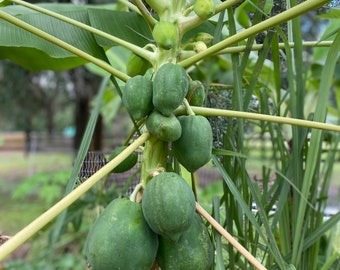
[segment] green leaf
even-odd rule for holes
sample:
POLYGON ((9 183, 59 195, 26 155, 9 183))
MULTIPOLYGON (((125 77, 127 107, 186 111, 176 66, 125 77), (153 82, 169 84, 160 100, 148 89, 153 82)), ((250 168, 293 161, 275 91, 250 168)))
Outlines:
MULTIPOLYGON (((26 68, 32 70, 39 70, 48 69, 59 70, 72 68, 84 64, 86 61, 63 49, 41 38, 6 21, 0 20, 0 59, 9 59, 26 68)), ((97 43, 93 35, 89 32, 82 29, 41 13, 18 6, 6 6, 0 10, 15 16, 15 17, 52 35, 95 57, 106 61, 105 52, 97 43)), ((46 4, 41 6, 55 11, 61 14, 86 24, 90 23, 87 12, 88 6, 74 5, 46 4)))
POLYGON ((4 1, 0 1, 0 7, 7 6, 7 5, 11 5, 11 1, 9 0, 2 0, 4 1))
POLYGON ((335 9, 332 9, 328 12, 317 16, 318 18, 327 19, 340 19, 340 9, 333 8, 335 9))
MULTIPOLYGON (((332 45, 329 49, 325 63, 325 66, 322 72, 319 90, 319 92, 323 94, 319 96, 315 111, 314 118, 315 121, 321 122, 325 121, 327 113, 327 106, 329 99, 330 90, 332 85, 333 76, 339 52, 340 40, 340 31, 336 36, 332 45)), ((307 154, 305 172, 301 192, 304 197, 308 197, 310 193, 309 189, 311 188, 313 179, 316 172, 319 160, 318 158, 322 141, 322 131, 320 130, 313 129, 311 133, 310 142, 310 147, 307 154)), ((298 218, 294 238, 301 240, 293 243, 292 262, 298 262, 302 252, 303 240, 298 237, 304 229, 306 220, 304 218, 304 214, 307 208, 307 202, 304 200, 300 200, 298 208, 298 218)))
POLYGON ((267 15, 268 14, 271 12, 273 6, 273 2, 275 1, 271 0, 267 0, 268 1, 265 1, 264 7, 264 11, 267 15))
MULTIPOLYGON (((340 31, 339 22, 336 20, 332 21, 331 21, 329 25, 328 25, 321 38, 321 40, 334 40, 335 36, 334 34, 335 34, 340 31)), ((318 63, 322 65, 323 67, 328 53, 328 48, 316 47, 314 50, 313 57, 313 61, 318 63)))
MULTIPOLYGON (((236 18, 239 24, 245 28, 247 28, 251 26, 251 22, 246 10, 245 11, 245 7, 243 4, 236 8, 235 13, 236 18)), ((246 3, 248 2, 243 2, 246 3)))
POLYGON ((243 198, 241 193, 238 189, 234 182, 230 177, 229 175, 223 167, 221 163, 216 156, 212 157, 213 162, 216 166, 221 174, 225 183, 228 187, 234 198, 237 202, 242 210, 254 227, 254 228, 262 239, 264 243, 268 248, 268 252, 276 259, 278 264, 282 264, 281 260, 282 260, 281 256, 280 255, 277 251, 277 247, 273 241, 272 244, 269 244, 269 240, 264 234, 259 223, 256 219, 243 198))
MULTIPOLYGON (((152 35, 150 30, 146 22, 143 17, 135 13, 131 12, 117 11, 113 10, 95 9, 89 9, 88 12, 91 26, 92 26, 107 33, 139 46, 142 47, 148 43, 152 40, 152 35)), ((116 44, 102 37, 96 36, 95 38, 99 45, 108 48, 115 46, 116 44)))

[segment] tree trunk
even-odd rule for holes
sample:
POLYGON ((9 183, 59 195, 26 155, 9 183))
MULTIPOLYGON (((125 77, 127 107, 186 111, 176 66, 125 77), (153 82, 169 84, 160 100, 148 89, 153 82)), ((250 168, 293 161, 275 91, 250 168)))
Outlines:
MULTIPOLYGON (((101 82, 101 78, 91 73, 83 67, 81 67, 71 71, 71 75, 74 79, 76 97, 75 120, 76 133, 74 139, 73 147, 75 152, 77 152, 80 146, 88 121, 90 113, 90 102, 95 95, 98 91, 101 82)), ((99 151, 102 149, 102 121, 101 116, 99 116, 97 122, 91 144, 90 150, 94 150, 99 151)))
POLYGON ((94 132, 91 143, 90 150, 93 151, 101 151, 103 147, 103 126, 102 115, 100 114, 99 113, 98 117, 94 132))
POLYGON ((88 109, 89 99, 86 97, 79 97, 81 98, 77 98, 76 102, 75 115, 75 126, 76 130, 73 143, 73 147, 75 151, 78 151, 86 128, 89 116, 89 107, 88 109))

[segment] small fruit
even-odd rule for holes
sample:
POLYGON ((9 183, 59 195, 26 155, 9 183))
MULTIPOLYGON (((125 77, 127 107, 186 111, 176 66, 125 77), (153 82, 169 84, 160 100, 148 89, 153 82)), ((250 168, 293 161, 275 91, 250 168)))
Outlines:
POLYGON ((146 121, 146 126, 150 133, 154 135, 159 139, 163 141, 167 141, 169 142, 177 140, 180 137, 181 133, 181 125, 180 123, 174 114, 172 114, 168 117, 163 115, 157 111, 153 111, 149 116, 146 121))
POLYGON ((143 58, 133 53, 128 57, 126 68, 127 75, 131 76, 129 77, 134 77, 138 75, 144 75, 146 72, 151 66, 150 62, 149 62, 143 58))
POLYGON ((215 7, 214 2, 213 0, 196 0, 193 7, 196 15, 203 19, 205 19, 213 15, 215 11, 215 7))
POLYGON ((195 171, 204 165, 211 159, 211 155, 213 138, 212 130, 209 121, 205 117, 198 115, 190 115, 186 116, 182 116, 178 117, 182 127, 182 133, 180 138, 172 143, 174 154, 177 159, 190 173, 195 171))
POLYGON ((195 213, 193 222, 187 231, 185 231, 177 242, 172 241, 162 237, 159 238, 159 247, 157 255, 157 261, 162 270, 172 269, 181 270, 208 270, 212 268, 214 257, 214 250, 209 233, 201 217, 196 213, 195 213))
POLYGON ((168 50, 172 48, 177 46, 179 42, 179 34, 177 25, 171 22, 165 21, 158 21, 155 25, 152 32, 153 37, 157 45, 162 48, 168 50))
POLYGON ((205 51, 207 49, 207 45, 202 41, 197 41, 193 44, 193 48, 195 52, 199 53, 205 51))
POLYGON ((183 67, 173 63, 167 63, 162 65, 156 73, 154 77, 153 84, 153 104, 155 108, 165 116, 170 116, 177 107, 182 104, 183 100, 187 93, 189 84, 188 77, 184 68, 183 67))
POLYGON ((188 101, 191 106, 202 106, 204 103, 206 95, 205 93, 205 89, 203 85, 200 81, 196 80, 192 81, 190 81, 189 86, 189 90, 186 97, 188 101))
POLYGON ((112 201, 104 210, 92 226, 87 237, 85 248, 88 261, 93 270, 132 269, 141 269, 146 270, 151 268, 154 262, 156 256, 158 245, 158 237, 148 226, 143 216, 141 205, 124 198, 119 198, 112 201))
POLYGON ((173 241, 177 241, 183 233, 185 231, 189 228, 193 220, 195 209, 195 199, 192 190, 182 177, 173 172, 162 172, 151 179, 144 189, 142 201, 142 207, 144 216, 151 229, 156 233, 173 241))
POLYGON ((144 76, 138 75, 131 78, 126 82, 124 91, 122 93, 122 100, 127 109, 133 118, 138 121, 149 114, 153 110, 152 97, 153 90, 152 85, 152 81, 144 76))
POLYGON ((205 43, 205 44, 209 44, 213 39, 213 36, 211 34, 203 32, 200 32, 196 34, 194 38, 195 41, 201 41, 205 43))
MULTIPOLYGON (((131 169, 137 162, 138 158, 138 154, 135 152, 134 152, 131 154, 117 166, 112 170, 112 172, 117 173, 119 173, 127 171, 131 169)), ((124 150, 128 147, 126 146, 121 146, 114 149, 114 150, 110 155, 108 159, 108 161, 111 161, 113 159, 124 150)))

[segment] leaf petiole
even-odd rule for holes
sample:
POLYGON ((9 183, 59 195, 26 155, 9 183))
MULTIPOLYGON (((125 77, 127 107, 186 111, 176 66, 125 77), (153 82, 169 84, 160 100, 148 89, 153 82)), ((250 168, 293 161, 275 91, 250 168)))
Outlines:
POLYGON ((178 63, 179 64, 185 67, 188 67, 209 56, 216 54, 220 51, 238 42, 246 39, 251 36, 264 31, 285 22, 290 20, 308 11, 319 7, 328 2, 328 0, 311 0, 303 2, 277 15, 267 19, 244 30, 234 35, 228 37, 224 40, 195 55, 178 63))
POLYGON ((21 0, 11 0, 13 3, 24 6, 28 8, 39 12, 55 18, 75 26, 107 39, 130 50, 145 59, 148 59, 151 63, 155 57, 153 53, 149 51, 131 43, 100 30, 78 21, 50 10, 44 8, 37 5, 31 4, 21 0))
MULTIPOLYGON (((191 106, 191 108, 195 114, 206 116, 216 116, 229 117, 242 118, 254 120, 258 120, 266 122, 275 122, 273 123, 292 125, 323 130, 333 131, 340 132, 340 126, 336 125, 313 121, 294 118, 290 118, 286 117, 269 115, 239 111, 212 108, 200 107, 191 106)), ((175 114, 182 114, 186 113, 186 108, 182 105, 176 109, 175 114)))

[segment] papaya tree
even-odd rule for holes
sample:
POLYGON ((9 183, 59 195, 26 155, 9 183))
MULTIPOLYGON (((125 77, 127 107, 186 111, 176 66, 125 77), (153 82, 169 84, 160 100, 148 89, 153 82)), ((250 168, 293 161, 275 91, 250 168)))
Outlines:
MULTIPOLYGON (((338 117, 331 125, 328 102, 335 78, 335 69, 338 63, 340 42, 339 26, 335 26, 322 40, 303 43, 300 16, 331 2, 326 0, 284 1, 279 4, 269 1, 208 0, 176 1, 120 1, 119 5, 95 6, 64 4, 29 4, 21 0, 5 0, 0 11, 0 57, 9 59, 31 70, 53 69, 57 70, 92 64, 102 71, 103 80, 64 198, 0 247, 0 261, 58 216, 49 238, 51 250, 59 239, 67 222, 67 208, 71 208, 86 192, 118 166, 131 168, 137 160, 130 156, 141 152, 139 182, 127 198, 113 198, 91 227, 85 246, 86 259, 93 269, 197 269, 315 269, 336 267, 339 251, 331 248, 333 235, 328 231, 336 227, 340 217, 339 212, 325 221, 324 216, 333 165, 339 140, 338 117), (77 176, 88 147, 100 109, 104 91, 109 83, 113 85, 131 119, 133 128, 124 145, 104 167, 77 186, 77 176), (308 75, 312 65, 303 58, 306 46, 312 47, 316 54, 319 48, 324 46, 323 67, 319 74, 315 106, 306 113, 308 75), (213 166, 220 174, 221 196, 214 196, 210 202, 202 201, 197 184, 198 170, 206 166, 213 166), (249 164, 254 158, 252 150, 257 138, 266 138, 270 145, 269 153, 261 152, 259 168, 261 183, 254 181, 249 164), (123 68, 117 66, 116 57, 123 52, 130 54, 123 68), (322 147, 326 134, 333 138, 326 145, 328 151, 324 155, 322 147), (327 252, 321 247, 326 242, 327 252)), ((333 13, 326 18, 337 17, 338 9, 328 6, 333 13)), ((338 110, 338 104, 333 105, 332 110, 338 110)))

